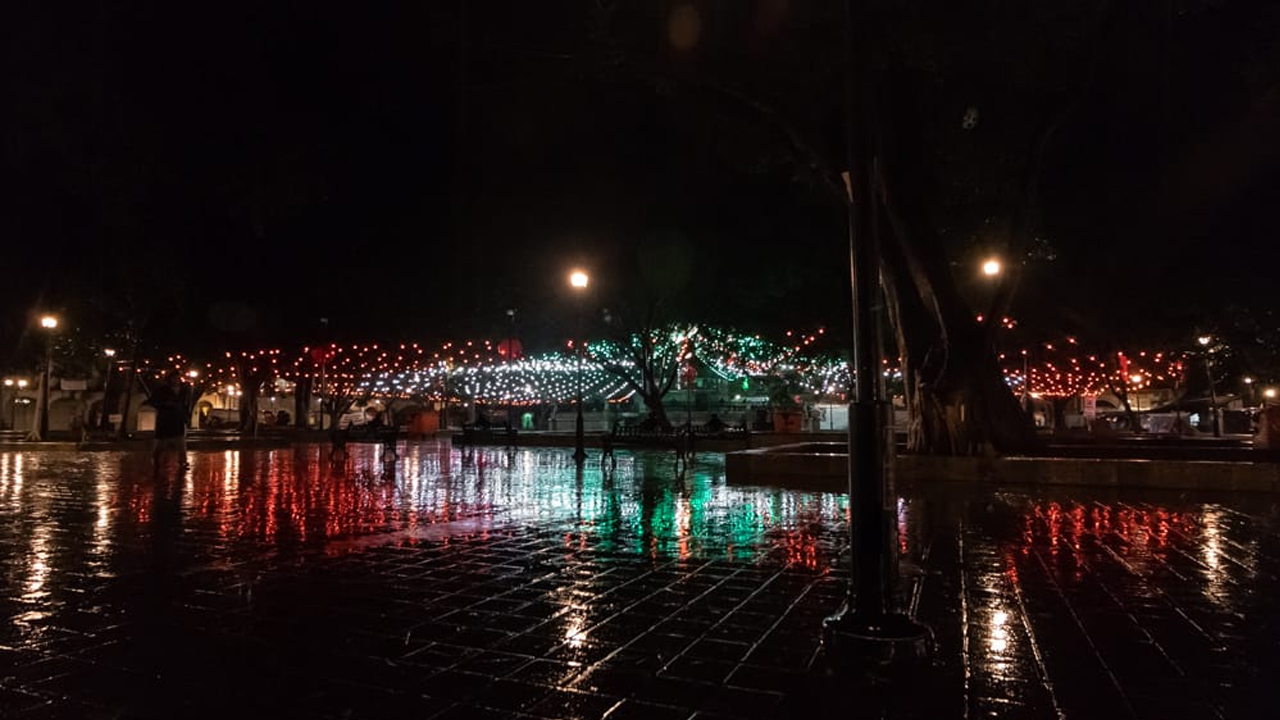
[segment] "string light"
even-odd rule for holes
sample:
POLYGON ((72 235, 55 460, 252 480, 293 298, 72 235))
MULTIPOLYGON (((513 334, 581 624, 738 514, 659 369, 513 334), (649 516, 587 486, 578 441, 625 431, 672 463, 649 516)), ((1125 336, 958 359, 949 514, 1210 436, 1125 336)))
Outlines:
MULTIPOLYGON (((136 370, 143 379, 157 379, 174 370, 191 375, 191 383, 208 390, 227 387, 268 386, 283 394, 301 380, 317 381, 324 366, 322 394, 438 401, 448 398, 483 404, 528 405, 571 402, 575 395, 576 360, 572 345, 536 356, 510 354, 505 339, 446 342, 432 349, 415 343, 305 346, 293 354, 280 349, 226 352, 218 359, 200 362, 176 353, 159 362, 141 359, 136 370)), ((772 342, 757 335, 718 327, 687 325, 670 327, 646 336, 635 335, 626 343, 603 341, 587 343, 582 369, 583 395, 612 403, 625 402, 635 390, 610 369, 627 371, 635 368, 636 356, 678 370, 694 362, 724 382, 740 383, 747 395, 767 377, 794 377, 802 392, 818 396, 851 392, 855 380, 846 355, 839 349, 822 347, 830 338, 823 328, 787 331, 782 342, 772 342)), ((1083 353, 1076 337, 1066 336, 1062 343, 1044 342, 1029 356, 1026 349, 998 355, 1006 382, 1012 389, 1032 388, 1037 396, 1064 397, 1104 393, 1118 387, 1139 391, 1172 386, 1182 379, 1187 353, 1145 349, 1104 355, 1083 353)), ((902 370, 885 359, 882 372, 889 381, 901 381, 902 370)), ((1013 329, 1017 323, 1011 318, 1002 318, 1002 328, 1013 329)))

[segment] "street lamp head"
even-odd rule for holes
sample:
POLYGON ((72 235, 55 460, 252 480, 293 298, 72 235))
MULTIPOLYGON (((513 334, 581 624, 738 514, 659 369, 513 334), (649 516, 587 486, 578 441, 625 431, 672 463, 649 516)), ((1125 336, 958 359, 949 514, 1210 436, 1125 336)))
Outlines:
POLYGON ((51 315, 46 315, 41 318, 41 326, 51 330, 56 328, 58 324, 58 319, 51 315))
POLYGON ((1197 338, 1198 343, 1202 346, 1208 346, 1212 341, 1212 337, 1208 335, 1202 335, 1197 338))
POLYGON ((111 348, 104 348, 103 351, 104 356, 111 358, 116 355, 116 350, 111 348))
POLYGON ((990 258, 982 263, 982 271, 985 276, 992 277, 1000 274, 1002 267, 1000 261, 994 258, 990 258))
POLYGON ((4 381, 4 385, 7 387, 12 387, 15 383, 14 379, 6 378, 4 381))
POLYGON ((589 279, 588 274, 580 270, 576 270, 571 273, 569 278, 571 286, 582 289, 588 287, 589 279))

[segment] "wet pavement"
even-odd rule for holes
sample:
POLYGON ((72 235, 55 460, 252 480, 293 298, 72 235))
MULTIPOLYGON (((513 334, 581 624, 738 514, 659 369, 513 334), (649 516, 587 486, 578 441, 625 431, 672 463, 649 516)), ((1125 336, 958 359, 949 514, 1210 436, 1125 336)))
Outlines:
POLYGON ((1134 492, 1100 489, 999 489, 940 482, 902 488, 898 507, 904 605, 934 632, 933 653, 917 663, 867 667, 827 656, 820 643, 822 620, 840 605, 849 578, 847 502, 843 495, 725 486, 723 455, 703 454, 680 476, 667 453, 618 452, 616 469, 604 471, 594 453, 579 473, 567 448, 456 448, 444 440, 407 444, 395 465, 384 464, 377 445, 355 445, 350 458, 334 466, 318 444, 275 450, 192 451, 192 469, 153 473, 144 453, 0 450, 0 718, 699 718, 1270 718, 1280 660, 1280 514, 1272 496, 1134 492))

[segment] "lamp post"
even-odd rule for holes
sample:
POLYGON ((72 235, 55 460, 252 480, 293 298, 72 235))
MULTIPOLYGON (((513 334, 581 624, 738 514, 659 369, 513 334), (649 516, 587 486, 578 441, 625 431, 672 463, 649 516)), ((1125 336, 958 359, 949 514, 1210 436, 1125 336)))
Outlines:
POLYGON ((1219 419, 1219 411, 1217 406, 1216 391, 1212 371, 1212 359, 1210 345, 1214 339, 1208 335, 1202 335, 1197 338, 1198 343, 1204 348, 1204 355, 1206 374, 1210 399, 1210 414, 1214 437, 1221 437, 1221 429, 1219 419))
POLYGON ((1128 379, 1132 386, 1133 390, 1134 408, 1135 412, 1141 412, 1141 398, 1137 391, 1141 389, 1143 380, 1143 376, 1139 374, 1132 374, 1128 379))
POLYGON ((576 394, 575 443, 574 460, 580 466, 584 463, 586 456, 584 445, 584 424, 582 404, 582 314, 583 298, 590 279, 587 274, 580 270, 575 270, 570 275, 570 284, 577 293, 575 352, 576 357, 575 376, 576 394))
POLYGON ((897 545, 889 535, 896 532, 892 478, 891 407, 883 399, 880 354, 880 260, 874 187, 877 183, 871 138, 874 128, 864 127, 868 99, 876 85, 869 48, 867 0, 847 0, 845 7, 846 56, 845 119, 848 240, 852 286, 852 310, 856 391, 850 407, 848 442, 848 476, 852 573, 844 603, 823 622, 823 646, 836 662, 904 658, 927 651, 930 630, 899 611, 893 598, 898 564, 897 545))
POLYGON ((328 345, 328 326, 329 320, 326 316, 319 319, 322 337, 322 348, 319 361, 319 386, 316 393, 319 407, 317 429, 323 430, 325 418, 324 393, 326 379, 325 375, 327 359, 330 349, 328 345))
POLYGON ((106 368, 104 377, 103 390, 102 406, 98 424, 100 430, 105 430, 109 428, 109 415, 107 401, 109 391, 112 372, 115 363, 114 358, 116 354, 116 350, 109 348, 104 348, 103 353, 106 358, 106 368))
POLYGON ((38 421, 38 427, 32 439, 39 440, 47 438, 48 430, 49 409, 53 346, 53 336, 58 324, 58 319, 51 315, 45 315, 40 319, 41 326, 47 331, 46 338, 46 350, 45 365, 40 400, 40 409, 38 421))
POLYGON ((1023 383, 1021 397, 1021 402, 1024 413, 1030 411, 1029 397, 1030 393, 1029 386, 1030 379, 1029 372, 1029 355, 1028 350, 1024 348, 1021 352, 1023 364, 1023 383))
MULTIPOLYGON (((509 329, 507 343, 507 361, 509 368, 513 366, 514 361, 516 360, 515 343, 515 327, 516 309, 510 307, 506 312, 509 319, 509 329)), ((514 391, 508 387, 507 418, 508 438, 512 437, 510 431, 515 430, 517 425, 513 416, 514 391)), ((512 376, 508 373, 508 377, 512 376)))

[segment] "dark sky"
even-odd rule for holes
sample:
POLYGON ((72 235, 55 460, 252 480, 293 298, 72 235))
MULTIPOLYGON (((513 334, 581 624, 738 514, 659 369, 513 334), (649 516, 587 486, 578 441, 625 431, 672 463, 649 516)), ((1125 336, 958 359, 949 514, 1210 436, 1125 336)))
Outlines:
MULTIPOLYGON (((743 154, 743 129, 717 133, 714 115, 664 89, 592 74, 610 62, 593 38, 591 3, 297 3, 130 3, 126 8, 99 1, 66 6, 19 2, 4 23, 5 88, 0 229, 6 239, 3 338, 7 348, 21 343, 33 308, 49 306, 83 314, 119 304, 142 309, 156 343, 222 346, 277 344, 317 336, 324 316, 332 339, 435 339, 505 332, 507 307, 516 307, 528 333, 556 337, 572 310, 562 280, 569 265, 583 261, 608 285, 636 275, 635 247, 693 245, 693 279, 708 298, 701 306, 732 319, 709 289, 750 286, 760 301, 736 300, 747 320, 808 327, 844 313, 842 218, 768 148, 743 154)), ((1276 18, 1252 2, 1179 4, 1171 60, 1164 61, 1162 36, 1139 16, 1122 18, 1123 31, 1109 39, 1094 86, 1050 147, 1043 178, 1041 217, 1056 260, 1030 272, 1031 288, 1082 301, 1068 308, 1086 314, 1119 302, 1141 307, 1163 294, 1176 299, 1235 292, 1250 303, 1267 294, 1276 258, 1273 224, 1280 152, 1273 41, 1258 37, 1276 18)), ((784 34, 814 21, 795 3, 761 0, 754 3, 699 2, 705 18, 700 52, 745 68, 785 69, 784 34)), ((975 75, 971 101, 984 110, 1004 108, 999 77, 975 75)), ((663 46, 666 24, 651 17, 652 29, 629 34, 663 46)), ((810 116, 839 109, 833 92, 810 116)), ((998 110, 980 128, 1000 128, 998 110)))

